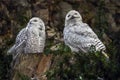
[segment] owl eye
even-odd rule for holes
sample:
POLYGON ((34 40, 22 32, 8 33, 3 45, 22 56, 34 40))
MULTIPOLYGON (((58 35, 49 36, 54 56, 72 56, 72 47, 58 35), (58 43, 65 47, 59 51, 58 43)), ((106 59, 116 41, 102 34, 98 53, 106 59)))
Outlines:
POLYGON ((70 17, 70 15, 67 16, 70 17))
POLYGON ((77 13, 74 14, 77 15, 77 13))
POLYGON ((35 22, 37 22, 37 20, 32 20, 35 22))

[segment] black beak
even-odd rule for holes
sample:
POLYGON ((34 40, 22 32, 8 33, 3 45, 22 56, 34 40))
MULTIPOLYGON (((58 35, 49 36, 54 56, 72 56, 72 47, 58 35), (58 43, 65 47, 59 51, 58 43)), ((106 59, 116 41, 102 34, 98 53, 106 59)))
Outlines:
POLYGON ((72 19, 79 18, 79 17, 73 15, 70 19, 72 19))
POLYGON ((32 24, 32 22, 28 23, 31 24, 32 24))
POLYGON ((69 19, 74 19, 76 17, 73 16, 69 19))

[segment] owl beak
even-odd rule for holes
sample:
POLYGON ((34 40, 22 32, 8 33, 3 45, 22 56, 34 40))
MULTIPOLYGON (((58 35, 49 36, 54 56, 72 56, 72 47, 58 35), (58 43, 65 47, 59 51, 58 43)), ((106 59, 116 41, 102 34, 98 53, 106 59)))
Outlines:
POLYGON ((76 16, 71 16, 70 20, 71 19, 74 19, 75 17, 76 16))
POLYGON ((71 16, 71 18, 69 19, 80 18, 77 16, 73 16, 75 15, 71 16))
POLYGON ((32 24, 32 22, 29 23, 32 24))

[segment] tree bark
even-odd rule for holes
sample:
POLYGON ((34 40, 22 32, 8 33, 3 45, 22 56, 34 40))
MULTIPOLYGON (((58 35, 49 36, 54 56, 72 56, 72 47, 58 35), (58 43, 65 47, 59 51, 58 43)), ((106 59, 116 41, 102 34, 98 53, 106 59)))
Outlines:
POLYGON ((29 78, 33 78, 33 77, 38 79, 39 80, 47 80, 46 75, 45 77, 45 73, 50 67, 52 55, 51 54, 47 55, 43 54, 23 54, 18 57, 19 59, 20 60, 16 60, 15 65, 13 71, 13 76, 12 80, 21 80, 21 78, 25 76, 29 78))

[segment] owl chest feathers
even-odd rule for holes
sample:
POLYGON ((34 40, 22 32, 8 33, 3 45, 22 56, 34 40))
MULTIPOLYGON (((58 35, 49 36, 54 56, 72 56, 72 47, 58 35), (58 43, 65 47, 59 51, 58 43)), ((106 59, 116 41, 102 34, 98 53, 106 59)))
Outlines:
POLYGON ((41 30, 34 28, 32 28, 28 30, 27 35, 26 44, 26 48, 25 53, 36 53, 43 52, 45 41, 45 32, 43 31, 39 31, 41 30))

